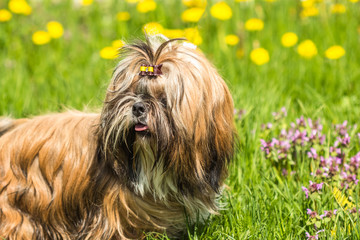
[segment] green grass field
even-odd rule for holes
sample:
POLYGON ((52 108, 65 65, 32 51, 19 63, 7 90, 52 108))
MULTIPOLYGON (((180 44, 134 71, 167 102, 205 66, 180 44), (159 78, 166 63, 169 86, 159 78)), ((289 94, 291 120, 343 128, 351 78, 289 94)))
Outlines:
MULTIPOLYGON (((226 81, 232 93, 236 109, 242 112, 236 119, 239 141, 239 147, 230 167, 226 190, 221 200, 226 206, 219 214, 207 220, 205 225, 189 226, 188 233, 189 239, 309 239, 318 232, 319 239, 360 239, 358 206, 359 188, 355 179, 358 179, 358 167, 351 158, 360 150, 358 134, 360 130, 355 124, 359 124, 360 108, 360 2, 347 0, 299 1, 276 0, 226 1, 233 15, 226 20, 220 20, 211 15, 215 1, 208 1, 200 21, 186 22, 182 20, 182 12, 191 8, 179 0, 169 1, 156 0, 156 9, 145 13, 138 12, 137 4, 124 1, 109 0, 95 1, 86 6, 71 1, 49 0, 28 0, 32 13, 17 14, 12 11, 12 19, 0 23, 0 116, 27 117, 52 112, 64 111, 68 108, 95 111, 101 108, 106 88, 118 60, 101 58, 100 51, 120 38, 126 42, 136 38, 143 38, 143 26, 150 22, 158 22, 165 30, 176 29, 191 41, 195 41, 217 68, 226 81), (288 137, 291 147, 286 149, 284 157, 274 150, 267 156, 261 149, 261 139, 268 141, 279 136, 281 129, 289 130, 300 116, 320 121, 323 126, 322 133, 326 138, 323 143, 307 141, 303 145, 288 137), (59 21, 63 26, 64 34, 43 45, 36 45, 32 40, 33 33, 40 30, 46 31, 48 21, 59 21), (333 174, 310 175, 318 169, 326 173, 333 163, 320 167, 322 163, 319 157, 310 158, 308 154, 312 148, 325 158, 334 157, 340 159, 333 174), (308 39, 314 43, 317 50, 313 58, 305 58, 298 53, 301 42, 308 39), (260 47, 265 49, 269 55, 269 61, 261 65, 255 64, 250 57, 252 50, 260 47), (345 49, 345 54, 337 59, 329 59, 325 51, 336 44, 345 49), (285 32, 294 32, 299 40, 292 47, 283 47, 281 40, 285 32), (252 18, 262 19, 264 27, 256 31, 248 31, 246 21, 252 18), (346 128, 351 142, 338 145, 334 142, 344 140, 347 136, 334 129, 336 124, 341 124, 348 120, 346 128), (309 180, 317 183, 324 182, 322 189, 311 191, 308 199, 302 186, 309 188, 309 180), (229 46, 224 39, 230 34, 237 35, 239 42, 229 46), (273 112, 279 112, 283 106, 287 109, 287 116, 273 118, 273 112), (120 21, 117 17, 118 12, 128 12, 130 19, 120 21), (323 212, 337 209, 336 215, 319 218, 323 212), (341 154, 328 150, 332 145, 341 150, 341 154), (194 39, 189 29, 198 31, 199 35, 194 39), (335 187, 342 192, 337 195, 333 193, 335 187), (308 214, 308 209, 315 211, 314 215, 308 214), (345 178, 351 174, 355 175, 353 179, 345 178), (272 126, 264 125, 271 122, 272 126)), ((294 124, 301 131, 307 131, 307 138, 311 135, 311 125, 294 124)), ((1 0, 0 9, 10 9, 9 0, 1 0)), ((204 8, 205 1, 186 1, 204 8)))

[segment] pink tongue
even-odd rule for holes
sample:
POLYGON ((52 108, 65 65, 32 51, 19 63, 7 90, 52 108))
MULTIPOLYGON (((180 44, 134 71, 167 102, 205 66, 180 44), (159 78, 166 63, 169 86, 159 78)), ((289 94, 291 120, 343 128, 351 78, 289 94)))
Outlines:
POLYGON ((144 131, 148 129, 148 126, 141 124, 136 124, 135 127, 135 131, 142 132, 140 131, 144 131))

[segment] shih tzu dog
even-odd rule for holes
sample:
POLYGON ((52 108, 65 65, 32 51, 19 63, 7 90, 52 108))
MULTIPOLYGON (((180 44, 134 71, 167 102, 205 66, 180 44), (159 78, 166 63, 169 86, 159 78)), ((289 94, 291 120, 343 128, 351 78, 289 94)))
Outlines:
POLYGON ((155 37, 146 37, 146 41, 141 41, 126 45, 120 52, 120 61, 113 74, 101 113, 69 112, 16 120, 7 118, 0 119, 0 237, 8 239, 142 239, 147 232, 164 232, 171 237, 178 237, 186 228, 186 222, 204 219, 218 210, 216 200, 221 192, 227 173, 227 165, 233 154, 235 130, 233 120, 233 103, 228 87, 212 65, 199 50, 195 49, 182 39, 162 40, 155 37))

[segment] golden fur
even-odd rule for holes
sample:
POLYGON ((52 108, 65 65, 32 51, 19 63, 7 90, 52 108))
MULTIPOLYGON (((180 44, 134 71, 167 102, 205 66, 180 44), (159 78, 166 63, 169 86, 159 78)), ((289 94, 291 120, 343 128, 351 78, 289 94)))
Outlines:
POLYGON ((179 236, 186 228, 186 218, 193 222, 217 211, 216 199, 220 193, 227 171, 227 165, 234 151, 233 102, 226 84, 202 53, 174 40, 164 41, 147 38, 146 42, 139 42, 125 46, 122 51, 120 62, 115 70, 109 87, 101 114, 90 114, 78 112, 69 112, 16 120, 0 119, 0 236, 7 239, 136 239, 144 238, 144 232, 152 231, 165 232, 170 236, 179 236), (163 64, 161 76, 139 76, 140 64, 163 64), (146 110, 141 119, 134 115, 134 104, 140 102, 146 110), (135 132, 134 128, 139 120, 149 128, 146 132, 135 132))

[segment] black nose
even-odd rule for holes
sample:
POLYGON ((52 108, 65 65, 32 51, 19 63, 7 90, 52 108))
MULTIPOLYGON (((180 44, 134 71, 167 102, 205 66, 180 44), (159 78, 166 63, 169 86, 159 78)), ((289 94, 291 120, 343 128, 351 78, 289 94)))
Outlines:
POLYGON ((146 113, 146 109, 144 104, 142 102, 138 102, 134 104, 132 108, 133 115, 137 117, 139 117, 145 114, 146 113))

